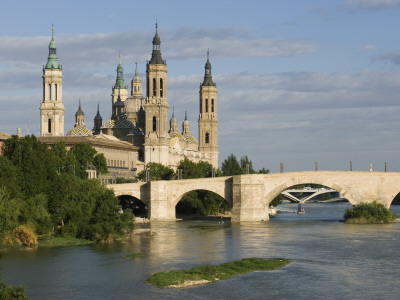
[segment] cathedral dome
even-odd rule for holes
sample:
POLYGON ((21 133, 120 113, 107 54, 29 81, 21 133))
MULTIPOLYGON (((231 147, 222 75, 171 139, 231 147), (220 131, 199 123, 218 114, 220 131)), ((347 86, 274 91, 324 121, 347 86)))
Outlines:
POLYGON ((74 127, 67 132, 66 136, 92 136, 92 133, 88 128, 84 127, 74 127))

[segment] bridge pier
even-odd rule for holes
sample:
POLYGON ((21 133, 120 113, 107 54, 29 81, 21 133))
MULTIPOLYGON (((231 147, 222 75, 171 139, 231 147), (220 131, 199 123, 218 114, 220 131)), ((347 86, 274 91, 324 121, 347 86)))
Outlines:
POLYGON ((168 182, 166 181, 149 181, 150 194, 149 209, 149 219, 153 221, 172 221, 176 220, 175 210, 175 206, 172 206, 168 198, 168 192, 167 188, 168 182))
POLYGON ((263 200, 264 192, 265 189, 262 177, 255 175, 241 175, 233 177, 233 205, 231 222, 256 221, 262 221, 269 220, 269 208, 263 200))

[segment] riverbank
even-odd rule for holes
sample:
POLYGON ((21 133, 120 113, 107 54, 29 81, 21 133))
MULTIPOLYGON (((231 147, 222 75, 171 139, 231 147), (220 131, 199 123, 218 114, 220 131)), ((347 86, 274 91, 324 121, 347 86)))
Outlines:
POLYGON ((252 258, 246 258, 239 261, 228 262, 218 266, 212 265, 205 265, 189 269, 158 272, 145 281, 158 287, 175 288, 183 288, 195 285, 210 283, 220 280, 226 280, 238 275, 256 271, 269 271, 278 269, 288 265, 291 261, 287 259, 277 258, 272 259, 252 258))

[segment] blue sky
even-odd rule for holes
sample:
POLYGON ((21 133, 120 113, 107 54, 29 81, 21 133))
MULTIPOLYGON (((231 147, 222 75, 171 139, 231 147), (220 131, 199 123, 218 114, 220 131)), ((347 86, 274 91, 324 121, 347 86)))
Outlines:
POLYGON ((4 2, 0 15, 0 131, 14 134, 19 126, 24 134, 39 134, 39 108, 42 97, 42 66, 46 63, 52 23, 54 23, 59 60, 63 67, 63 99, 65 106, 65 131, 73 127, 75 115, 80 97, 87 127, 92 128, 98 102, 104 122, 111 116, 110 93, 115 80, 119 52, 121 52, 126 85, 133 76, 135 60, 139 62, 139 74, 144 82, 146 60, 150 59, 155 20, 158 20, 162 54, 168 65, 168 99, 181 124, 187 109, 192 133, 197 137, 198 89, 203 76, 207 49, 210 49, 213 77, 218 89, 218 103, 220 162, 232 152, 237 156, 248 155, 256 169, 268 168, 273 172, 279 172, 279 162, 284 162, 285 171, 313 170, 315 160, 321 170, 347 170, 352 159, 354 170, 368 170, 371 162, 376 170, 383 170, 386 160, 390 171, 400 171, 400 38, 397 31, 400 26, 400 0, 276 1, 81 1, 15 1, 4 2))

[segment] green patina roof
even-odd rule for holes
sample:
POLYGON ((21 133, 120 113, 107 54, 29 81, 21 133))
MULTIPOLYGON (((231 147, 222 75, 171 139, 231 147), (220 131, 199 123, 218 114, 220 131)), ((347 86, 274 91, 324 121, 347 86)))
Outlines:
POLYGON ((121 53, 119 56, 119 63, 116 70, 117 70, 117 74, 116 83, 114 87, 114 88, 119 89, 125 89, 127 88, 124 81, 123 72, 123 68, 121 62, 121 53))
POLYGON ((212 79, 211 68, 211 64, 209 60, 209 51, 207 51, 207 61, 205 65, 205 72, 204 79, 202 85, 203 86, 216 86, 212 79))
POLYGON ((46 69, 59 69, 60 67, 58 60, 58 58, 56 52, 57 48, 56 43, 54 39, 54 28, 52 28, 52 38, 49 44, 49 53, 48 60, 46 65, 46 69))

